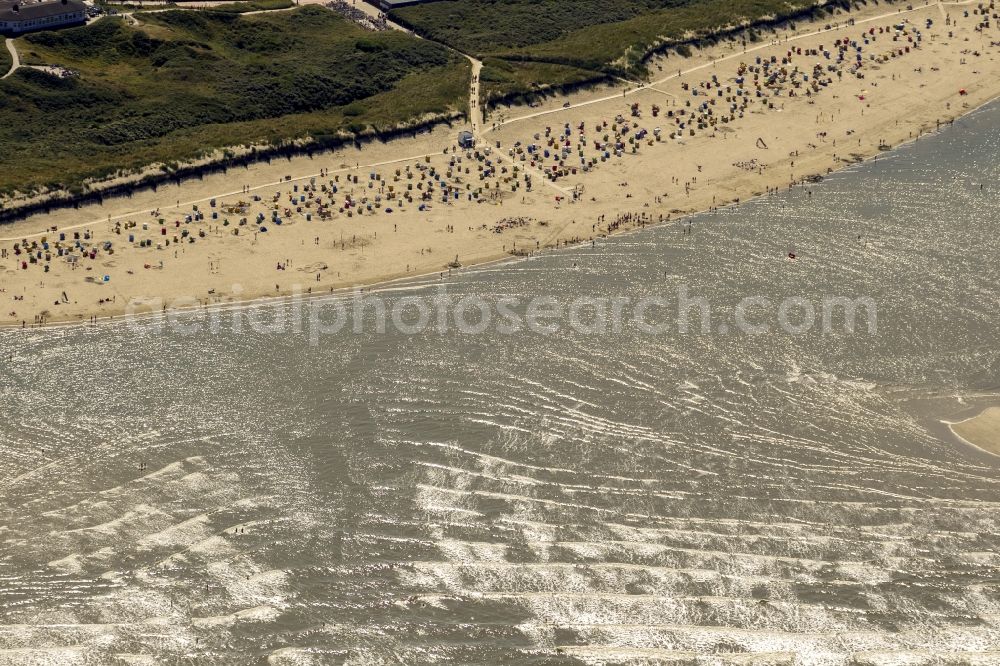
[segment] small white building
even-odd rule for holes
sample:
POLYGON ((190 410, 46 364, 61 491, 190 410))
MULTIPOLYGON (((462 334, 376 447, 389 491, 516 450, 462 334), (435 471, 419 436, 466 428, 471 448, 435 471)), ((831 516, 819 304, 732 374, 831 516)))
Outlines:
POLYGON ((35 2, 20 0, 0 0, 0 33, 15 35, 33 31, 50 29, 63 26, 85 24, 87 16, 87 6, 80 0, 40 0, 35 2))

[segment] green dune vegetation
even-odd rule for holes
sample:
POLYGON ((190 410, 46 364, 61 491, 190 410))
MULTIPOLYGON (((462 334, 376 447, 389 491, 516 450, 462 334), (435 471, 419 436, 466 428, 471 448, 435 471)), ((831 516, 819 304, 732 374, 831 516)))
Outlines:
MULTIPOLYGON (((294 0, 241 0, 241 1, 213 6, 209 11, 229 13, 241 13, 261 11, 270 11, 280 9, 287 9, 295 6, 294 0)), ((177 5, 183 7, 184 2, 181 2, 177 5)))
POLYGON ((370 33, 330 11, 317 7, 304 7, 293 11, 247 16, 223 12, 171 11, 138 15, 139 25, 130 26, 121 18, 105 18, 86 27, 28 35, 17 40, 17 49, 27 64, 63 66, 78 75, 63 77, 24 67, 0 84, 0 193, 36 191, 40 188, 80 191, 86 179, 103 178, 158 163, 165 171, 218 149, 306 140, 325 146, 348 133, 361 134, 385 131, 435 117, 448 117, 467 113, 468 61, 443 46, 397 32, 370 33))
MULTIPOLYGON (((2 76, 8 72, 12 64, 12 60, 8 51, 4 45, 0 42, 0 76, 2 76)), ((0 41, 4 38, 0 37, 0 41)))
MULTIPOLYGON (((647 74, 644 61, 651 52, 678 46, 683 52, 688 41, 731 27, 746 25, 766 19, 793 16, 809 10, 822 13, 811 0, 573 0, 446 0, 394 10, 391 18, 427 37, 484 60, 482 78, 487 99, 503 98, 531 92, 545 86, 560 86, 615 76, 639 79, 647 74)), ((849 6, 847 0, 835 4, 849 6)))

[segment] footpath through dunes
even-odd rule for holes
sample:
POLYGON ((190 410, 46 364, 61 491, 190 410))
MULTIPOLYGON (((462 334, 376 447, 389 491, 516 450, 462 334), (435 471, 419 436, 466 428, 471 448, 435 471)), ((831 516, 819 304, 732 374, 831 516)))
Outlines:
MULTIPOLYGON (((4 38, 4 45, 8 55, 3 57, 6 59, 9 55, 9 67, 0 78, 7 78, 13 74, 20 66, 20 62, 19 55, 12 39, 8 38, 4 38)), ((0 70, 3 70, 5 65, 7 65, 7 61, 0 61, 0 70)))

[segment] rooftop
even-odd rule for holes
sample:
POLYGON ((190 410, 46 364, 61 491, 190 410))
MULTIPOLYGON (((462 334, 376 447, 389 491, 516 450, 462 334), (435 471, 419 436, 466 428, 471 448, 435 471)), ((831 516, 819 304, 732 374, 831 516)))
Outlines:
POLYGON ((87 8, 81 0, 47 0, 39 2, 18 2, 10 0, 0 0, 0 22, 36 20, 78 11, 85 12, 87 8))

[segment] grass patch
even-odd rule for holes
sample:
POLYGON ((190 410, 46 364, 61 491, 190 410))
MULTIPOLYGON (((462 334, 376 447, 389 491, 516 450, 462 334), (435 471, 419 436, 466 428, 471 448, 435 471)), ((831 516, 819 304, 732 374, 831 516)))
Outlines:
MULTIPOLYGON (((391 12, 391 17, 424 36, 490 62, 491 80, 484 85, 484 93, 495 98, 530 92, 539 76, 553 75, 552 84, 560 85, 586 72, 634 78, 647 77, 645 62, 651 52, 726 29, 770 19, 795 16, 814 7, 812 0, 573 0, 442 0, 438 2, 402 8, 391 12), (504 68, 497 61, 520 64, 504 68), (524 63, 545 63, 548 68, 524 63)), ((838 0, 837 5, 848 6, 848 0, 838 0)))
MULTIPOLYGON (((8 50, 7 51, 6 44, 0 43, 0 76, 5 75, 9 70, 12 64, 12 59, 8 50)), ((0 41, 5 39, 0 35, 0 41)))
POLYGON ((687 5, 651 12, 643 16, 625 21, 591 26, 570 32, 556 40, 511 50, 504 55, 511 57, 565 63, 577 66, 604 70, 623 75, 645 75, 643 59, 657 47, 679 43, 694 37, 702 37, 726 28, 759 21, 767 17, 791 14, 812 6, 811 2, 796 0, 790 2, 769 0, 700 0, 687 5))
POLYGON ((279 145, 288 141, 390 129, 430 115, 466 112, 469 63, 442 46, 396 32, 370 33, 320 7, 305 7, 293 11, 250 16, 213 12, 173 11, 142 15, 139 27, 129 27, 120 19, 104 19, 86 27, 34 34, 18 39, 19 51, 32 62, 60 64, 81 74, 65 80, 28 68, 0 82, 0 192, 79 187, 84 179, 105 177, 153 163, 175 163, 192 160, 219 148, 264 143, 279 145))
POLYGON ((544 0, 441 0, 441 1, 401 8, 390 13, 393 18, 431 38, 478 57, 556 40, 575 30, 593 25, 622 21, 638 17, 671 3, 690 0, 544 0))
POLYGON ((243 13, 255 11, 270 11, 282 9, 287 9, 295 6, 294 0, 250 0, 246 2, 236 2, 215 6, 203 11, 207 11, 229 13, 243 13))
POLYGON ((483 68, 480 75, 485 104, 494 104, 500 101, 520 101, 550 90, 563 88, 601 79, 605 76, 602 72, 553 63, 530 61, 519 61, 493 57, 486 57, 483 62, 483 68))

